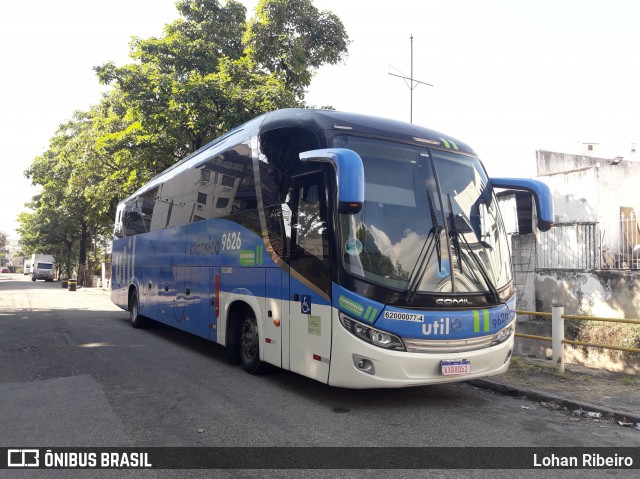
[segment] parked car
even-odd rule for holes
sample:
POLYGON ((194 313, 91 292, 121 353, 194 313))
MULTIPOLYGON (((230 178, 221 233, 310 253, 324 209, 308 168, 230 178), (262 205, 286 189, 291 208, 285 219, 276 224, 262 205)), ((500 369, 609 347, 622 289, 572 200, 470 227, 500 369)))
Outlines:
POLYGON ((31 262, 30 261, 31 267, 32 281, 36 281, 38 279, 42 279, 46 281, 53 281, 54 277, 55 264, 55 260, 52 255, 44 254, 36 254, 38 253, 32 255, 31 262))
POLYGON ((8 268, 2 268, 2 273, 8 273, 10 272, 8 268))

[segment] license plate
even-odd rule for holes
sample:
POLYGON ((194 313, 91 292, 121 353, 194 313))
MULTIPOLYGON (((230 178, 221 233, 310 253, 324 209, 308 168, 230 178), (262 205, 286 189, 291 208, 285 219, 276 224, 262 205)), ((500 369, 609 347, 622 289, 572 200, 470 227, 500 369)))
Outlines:
POLYGON ((442 375, 450 375, 467 374, 471 373, 471 364, 469 360, 461 359, 463 360, 455 360, 441 361, 441 371, 442 375))

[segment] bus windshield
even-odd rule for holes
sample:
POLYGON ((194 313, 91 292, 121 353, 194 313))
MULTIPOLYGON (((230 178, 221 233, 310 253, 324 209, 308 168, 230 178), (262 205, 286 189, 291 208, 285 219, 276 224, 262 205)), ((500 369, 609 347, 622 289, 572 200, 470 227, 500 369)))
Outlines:
POLYGON ((334 139, 334 146, 352 149, 362 157, 365 177, 365 202, 361 211, 354 215, 340 215, 343 265, 350 273, 381 285, 411 293, 492 293, 497 296, 497 291, 509 283, 512 277, 506 235, 493 192, 487 188, 488 179, 479 159, 461 154, 388 141, 351 136, 339 136, 334 139))

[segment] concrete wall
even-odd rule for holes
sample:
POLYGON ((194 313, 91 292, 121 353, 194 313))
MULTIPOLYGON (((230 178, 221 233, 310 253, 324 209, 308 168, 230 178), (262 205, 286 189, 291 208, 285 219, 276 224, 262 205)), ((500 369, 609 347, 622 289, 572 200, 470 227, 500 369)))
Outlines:
POLYGON ((601 158, 596 158, 588 156, 579 155, 541 150, 536 150, 537 175, 540 176, 554 175, 559 173, 563 173, 591 167, 599 167, 603 162, 611 161, 601 158))
POLYGON ((550 186, 554 195, 554 206, 556 210, 557 222, 584 221, 606 222, 619 219, 620 207, 625 206, 640 211, 640 162, 623 159, 618 165, 611 165, 611 159, 537 150, 536 155, 538 177, 550 186))
POLYGON ((600 195, 600 169, 596 167, 590 167, 585 169, 575 170, 570 172, 554 174, 541 178, 550 188, 553 198, 555 223, 581 222, 597 222, 601 202, 600 195))
MULTIPOLYGON (((640 319, 640 281, 636 281, 640 276, 637 271, 605 270, 587 272, 555 270, 521 271, 515 267, 516 285, 522 281, 520 277, 524 275, 528 282, 533 277, 535 307, 529 309, 531 291, 520 293, 517 309, 544 312, 550 312, 553 305, 564 305, 565 314, 571 314, 613 318, 640 319)), ((622 356, 622 354, 596 348, 575 347, 567 345, 565 349, 565 360, 570 363, 576 363, 609 370, 636 373, 640 371, 640 360, 622 356)), ((514 354, 542 358, 550 358, 552 354, 551 342, 524 338, 516 338, 514 354)), ((551 337, 551 320, 534 317, 518 316, 516 332, 520 333, 546 337, 551 337)), ((599 335, 605 338, 590 342, 622 346, 628 333, 629 324, 594 322, 607 332, 599 335)), ((514 236, 514 247, 518 240, 514 236)))
MULTIPOLYGON (((551 312, 552 306, 556 304, 564 306, 566 314, 570 314, 633 319, 640 319, 640 272, 631 270, 594 270, 588 271, 545 269, 536 268, 538 241, 538 235, 516 235, 512 237, 514 279, 517 291, 517 309, 523 311, 551 312)), ((610 351, 596 348, 573 347, 566 345, 565 350, 565 360, 570 363, 575 363, 617 371, 640 372, 640 359, 635 360, 610 351)), ((517 337, 513 354, 543 358, 550 358, 552 354, 551 342, 517 337)), ((551 320, 520 315, 517 321, 517 333, 551 337, 551 320)), ((607 330, 604 339, 595 341, 604 344, 623 345, 624 337, 628 336, 627 325, 616 323, 593 323, 607 330), (611 341, 605 338, 611 333, 611 341)))
POLYGON ((538 270, 535 276, 536 311, 551 311, 551 305, 558 304, 564 306, 566 314, 580 314, 594 316, 636 319, 640 319, 640 284, 637 280, 640 276, 637 271, 623 270, 600 270, 588 272, 553 270, 538 270))
MULTIPOLYGON (((556 222, 565 224, 550 233, 512 236, 512 255, 515 280, 518 296, 517 309, 544 312, 550 312, 553 305, 558 304, 564 306, 566 314, 635 319, 640 319, 640 270, 598 270, 598 264, 591 256, 600 254, 600 241, 605 231, 610 231, 612 236, 619 231, 620 206, 632 207, 640 213, 640 162, 623 161, 613 166, 610 159, 543 151, 536 151, 539 178, 549 185, 553 194, 556 222)), ((615 370, 638 370, 639 364, 625 359, 613 360, 607 352, 596 348, 577 348, 565 346, 565 358, 569 361, 615 370)), ((516 338, 515 354, 542 357, 551 357, 551 343, 544 341, 516 338)), ((516 332, 551 337, 551 321, 519 316, 516 332)), ((607 330, 621 327, 616 323, 601 323, 607 330)))
MULTIPOLYGON (((552 348, 551 341, 547 341, 518 337, 515 338, 514 355, 539 358, 552 358, 552 348)), ((519 315, 516 325, 516 333, 525 334, 543 337, 552 337, 551 320, 543 320, 529 319, 519 315)))

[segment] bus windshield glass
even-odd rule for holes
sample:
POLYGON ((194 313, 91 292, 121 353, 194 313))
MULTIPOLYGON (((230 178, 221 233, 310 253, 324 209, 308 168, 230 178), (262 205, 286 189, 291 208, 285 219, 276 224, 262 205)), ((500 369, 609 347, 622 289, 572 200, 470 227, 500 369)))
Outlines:
POLYGON ((357 215, 340 215, 343 265, 350 273, 387 287, 413 293, 495 293, 510 282, 511 276, 508 246, 503 224, 493 192, 487 188, 488 179, 479 159, 461 154, 388 141, 352 136, 337 136, 334 140, 333 146, 352 149, 363 159, 365 179, 365 204, 357 215))

